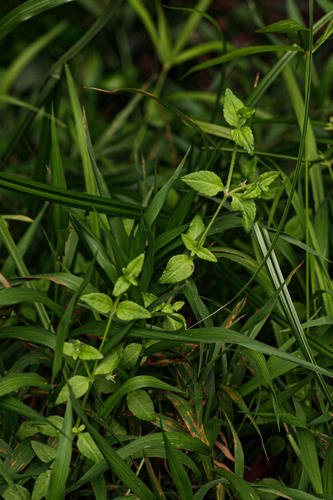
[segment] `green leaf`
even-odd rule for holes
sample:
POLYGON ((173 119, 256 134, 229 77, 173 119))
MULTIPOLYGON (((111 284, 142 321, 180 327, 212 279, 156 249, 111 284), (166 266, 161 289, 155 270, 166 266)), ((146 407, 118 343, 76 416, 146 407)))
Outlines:
POLYGON ((198 171, 189 174, 185 176, 181 177, 181 180, 195 190, 201 194, 208 196, 215 196, 219 192, 225 189, 223 184, 219 176, 213 172, 209 171, 198 171))
POLYGON ((102 293, 91 293, 85 295, 81 297, 81 301, 85 302, 87 304, 98 312, 102 314, 106 314, 112 311, 113 303, 112 298, 107 295, 102 293))
POLYGON ((47 470, 39 475, 36 480, 32 493, 31 500, 40 500, 46 496, 48 492, 49 484, 50 480, 51 470, 47 470))
POLYGON ((248 107, 244 107, 240 109, 239 109, 237 113, 244 121, 244 123, 254 114, 256 110, 253 108, 248 107))
POLYGON ((244 126, 240 129, 235 129, 231 130, 231 134, 232 138, 237 145, 241 147, 247 152, 252 155, 254 154, 254 139, 252 131, 248 126, 244 126))
POLYGON ((287 33, 291 31, 297 31, 295 32, 304 31, 310 31, 305 27, 299 24, 298 22, 290 20, 281 20, 281 21, 274 23, 270 25, 257 30, 256 29, 256 33, 287 33))
POLYGON ((190 256, 186 255, 176 255, 169 260, 167 266, 162 275, 159 281, 163 284, 166 283, 176 283, 188 278, 194 271, 194 265, 193 261, 190 256))
POLYGON ((49 462, 55 458, 56 454, 56 449, 46 444, 42 443, 38 441, 31 441, 31 446, 34 451, 39 459, 44 463, 45 463, 49 462))
POLYGON ((140 354, 142 349, 142 345, 137 343, 132 343, 128 345, 127 345, 124 350, 122 354, 121 361, 121 365, 126 369, 130 369, 134 367, 135 366, 140 354))
POLYGON ((203 247, 199 247, 196 253, 197 256, 202 259, 205 260, 212 262, 218 262, 218 260, 214 255, 214 254, 207 249, 203 247))
POLYGON ((198 246, 197 242, 193 238, 186 234, 181 234, 181 237, 186 248, 191 251, 191 255, 195 255, 197 250, 198 246))
POLYGON ((81 344, 80 342, 78 351, 79 349, 78 355, 79 359, 86 360, 92 360, 101 359, 104 357, 103 356, 97 349, 92 346, 85 344, 81 344))
POLYGON ((16 484, 17 491, 13 489, 9 486, 3 491, 1 492, 1 496, 2 496, 4 500, 30 500, 30 495, 28 490, 22 486, 16 484))
POLYGON ((117 305, 116 313, 115 313, 118 318, 124 321, 129 321, 137 319, 143 319, 150 318, 151 314, 148 310, 134 302, 130 301, 124 301, 117 305))
POLYGON ((141 389, 137 389, 139 390, 131 391, 127 396, 127 404, 129 409, 133 414, 133 415, 142 420, 151 421, 155 421, 156 417, 152 400, 148 393, 141 389))
POLYGON ((127 280, 125 276, 120 276, 117 280, 114 286, 112 294, 116 297, 117 297, 121 295, 127 291, 131 285, 131 283, 127 280))
POLYGON ((233 93, 228 87, 225 92, 223 111, 224 117, 228 124, 236 128, 240 127, 242 125, 239 114, 239 110, 244 109, 244 105, 233 93))
POLYGON ((95 443, 92 437, 89 433, 85 432, 86 433, 80 433, 77 440, 77 447, 80 452, 83 456, 96 463, 103 459, 103 456, 99 449, 95 443))
MULTIPOLYGON (((67 382, 71 387, 76 398, 79 398, 84 395, 87 391, 89 387, 89 378, 82 376, 74 376, 67 382)), ((69 401, 70 397, 68 385, 66 384, 61 390, 56 400, 56 404, 60 404, 64 402, 69 401)))
MULTIPOLYGON (((205 226, 200 215, 198 213, 192 220, 190 224, 189 228, 186 234, 190 237, 196 240, 197 237, 204 232, 205 228, 205 226)), ((204 244, 205 239, 202 243, 204 244)))
POLYGON ((107 375, 112 373, 118 365, 122 356, 123 344, 119 344, 107 357, 103 359, 103 360, 97 367, 94 373, 96 375, 107 375))
POLYGON ((176 331, 182 328, 186 328, 186 321, 183 315, 182 315, 178 313, 173 313, 172 316, 168 316, 164 318, 163 325, 163 329, 167 331, 176 331))
POLYGON ((138 277, 142 270, 143 265, 145 256, 144 253, 143 253, 131 261, 125 269, 123 269, 123 272, 125 276, 128 280, 128 275, 129 275, 134 278, 138 277))
POLYGON ((256 213, 256 208, 255 203, 251 199, 249 200, 243 199, 242 195, 238 194, 233 194, 232 197, 231 208, 235 211, 241 211, 243 215, 242 222, 244 228, 246 232, 250 231, 254 222, 256 213))
POLYGON ((247 190, 242 194, 242 198, 245 199, 253 199, 258 197, 259 195, 260 197, 261 190, 257 183, 258 182, 253 182, 251 185, 247 186, 247 190))
POLYGON ((34 424, 40 433, 49 437, 60 437, 60 430, 62 429, 63 423, 63 417, 56 415, 55 415, 47 418, 47 420, 51 423, 34 423, 34 424))
POLYGON ((278 172, 267 172, 261 175, 260 175, 256 182, 257 182, 262 191, 268 191, 268 186, 276 180, 276 178, 281 174, 278 172))

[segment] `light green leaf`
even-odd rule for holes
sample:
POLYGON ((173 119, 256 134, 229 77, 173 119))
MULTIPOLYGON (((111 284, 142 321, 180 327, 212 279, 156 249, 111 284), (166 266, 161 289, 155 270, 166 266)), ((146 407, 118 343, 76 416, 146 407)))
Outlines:
POLYGON ((131 285, 131 283, 127 280, 125 276, 120 276, 117 280, 114 286, 114 288, 112 294, 116 297, 117 297, 121 295, 127 291, 131 285))
POLYGON ((142 349, 142 345, 137 343, 132 343, 128 345, 127 345, 124 350, 122 354, 121 361, 121 365, 126 369, 130 369, 134 367, 135 366, 140 354, 142 349))
MULTIPOLYGON (((205 226, 200 215, 197 214, 192 220, 190 224, 189 228, 186 234, 190 237, 196 240, 197 237, 204 232, 205 228, 205 226)), ((204 245, 204 240, 203 243, 204 245)))
POLYGON ((242 194, 242 198, 245 199, 252 199, 256 198, 260 195, 261 191, 260 187, 258 185, 257 181, 247 187, 247 190, 242 194))
POLYGON ((97 349, 92 346, 85 344, 80 344, 79 351, 79 359, 86 360, 92 360, 101 359, 104 357, 103 356, 97 349))
POLYGON ((242 124, 240 120, 239 113, 238 113, 240 109, 244 109, 244 105, 233 93, 229 88, 226 88, 225 94, 223 112, 224 117, 228 124, 236 128, 240 127, 242 124))
POLYGON ((257 182, 262 191, 268 191, 268 186, 276 180, 276 179, 280 174, 281 173, 274 171, 276 172, 267 172, 259 176, 259 177, 256 182, 257 182))
POLYGON ((241 122, 245 123, 255 112, 256 110, 253 108, 248 107, 244 107, 238 110, 238 114, 241 118, 241 122))
POLYGON ((5 490, 1 492, 1 496, 2 496, 4 500, 30 500, 30 495, 28 490, 22 486, 17 484, 16 485, 17 489, 18 487, 19 493, 15 490, 10 487, 10 486, 5 489, 5 490))
POLYGON ((137 319, 143 319, 150 318, 151 314, 148 310, 134 302, 130 301, 122 301, 117 307, 116 312, 116 316, 120 319, 124 321, 131 321, 137 319))
POLYGON ((123 343, 117 346, 97 367, 94 373, 96 375, 107 375, 112 373, 115 369, 119 363, 122 355, 123 345, 123 343))
POLYGON ((197 242, 193 238, 186 234, 181 234, 181 237, 186 248, 192 252, 193 252, 192 255, 194 255, 196 253, 198 246, 197 242))
POLYGON ((254 201, 252 200, 243 199, 242 195, 238 194, 233 194, 232 197, 231 208, 235 211, 241 211, 243 215, 242 222, 244 228, 246 232, 250 231, 254 222, 256 213, 256 207, 254 201))
POLYGON ((56 449, 46 444, 42 443, 38 441, 31 441, 31 446, 34 451, 39 459, 44 463, 45 463, 49 462, 55 458, 56 453, 56 449))
POLYGON ((194 265, 193 261, 190 256, 186 255, 176 255, 169 260, 167 266, 162 275, 160 279, 160 283, 176 283, 188 278, 194 271, 194 265))
MULTIPOLYGON (((87 377, 79 376, 74 376, 68 381, 73 391, 75 398, 79 398, 84 395, 87 391, 89 387, 89 380, 87 377)), ((66 384, 61 390, 56 400, 56 404, 60 404, 69 400, 70 398, 68 385, 66 384)))
POLYGON ((51 437, 60 437, 60 430, 62 429, 63 423, 63 417, 55 415, 50 417, 46 420, 50 420, 50 424, 45 423, 41 423, 35 424, 39 432, 44 435, 51 437))
POLYGON ((83 456, 96 463, 103 459, 103 456, 93 439, 89 433, 85 432, 86 433, 80 433, 77 440, 77 447, 80 452, 83 456))
MULTIPOLYGON (((131 276, 135 278, 138 277, 142 270, 145 255, 142 253, 128 264, 126 270, 131 276)), ((124 275, 127 277, 125 274, 125 269, 123 269, 124 275)))
POLYGON ((257 163, 257 157, 254 157, 243 166, 241 166, 241 171, 243 175, 246 179, 250 179, 252 176, 254 174, 257 163))
POLYGON ((172 316, 168 316, 164 318, 163 325, 163 329, 167 331, 176 331, 184 327, 186 330, 186 321, 183 315, 182 315, 178 313, 173 313, 172 316))
POLYGON ((157 301, 157 296, 151 293, 145 292, 143 292, 142 296, 143 294, 144 305, 147 309, 151 303, 152 304, 156 299, 157 301))
POLYGON ((199 247, 197 250, 196 254, 199 258, 212 262, 216 262, 218 261, 214 254, 207 249, 203 247, 199 247))
POLYGON ((49 485, 50 480, 51 470, 47 470, 39 475, 36 480, 32 493, 32 495, 31 500, 40 500, 45 497, 46 497, 48 491, 49 485))
POLYGON ((28 420, 24 421, 20 427, 20 428, 17 433, 17 438, 20 440, 24 440, 25 438, 33 436, 39 432, 39 428, 37 426, 36 422, 35 422, 31 420, 28 420))
POLYGON ((106 314, 110 312, 112 310, 113 302, 111 298, 107 295, 102 293, 91 293, 85 295, 81 297, 81 301, 85 302, 87 304, 98 312, 102 314, 106 314))
POLYGON ((142 389, 138 389, 130 392, 127 396, 127 404, 129 409, 133 414, 133 415, 142 420, 153 421, 156 419, 156 415, 155 415, 153 403, 148 393, 142 389))
POLYGON ((237 145, 241 147, 247 152, 252 155, 254 154, 254 139, 252 131, 248 126, 245 126, 240 129, 235 129, 231 130, 231 134, 232 138, 237 145))
POLYGON ((221 191, 225 189, 223 184, 219 176, 213 172, 209 171, 198 171, 189 174, 185 176, 181 177, 181 180, 195 190, 201 194, 208 196, 214 196, 221 191))

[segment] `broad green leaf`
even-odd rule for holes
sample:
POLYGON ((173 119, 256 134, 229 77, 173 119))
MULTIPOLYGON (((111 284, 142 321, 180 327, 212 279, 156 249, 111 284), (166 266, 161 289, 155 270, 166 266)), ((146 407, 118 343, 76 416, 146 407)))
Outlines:
POLYGON ((134 302, 130 301, 124 301, 119 303, 116 310, 116 316, 120 319, 124 321, 131 321, 137 319, 143 319, 150 318, 151 314, 148 310, 134 302))
POLYGON ((134 278, 138 277, 142 270, 143 265, 145 256, 144 253, 143 253, 131 261, 125 269, 123 269, 123 272, 126 278, 129 279, 129 275, 130 276, 134 278))
POLYGON ((97 367, 94 373, 96 375, 107 375, 113 372, 118 365, 122 356, 123 344, 119 344, 110 354, 102 360, 97 367))
POLYGON ((78 434, 77 445, 78 449, 82 455, 95 463, 103 459, 103 456, 99 449, 95 443, 92 437, 88 432, 78 434))
POLYGON ((255 154, 254 153, 254 139, 252 131, 248 126, 243 126, 243 127, 239 129, 235 129, 231 130, 231 134, 232 138, 237 145, 241 147, 248 153, 251 155, 255 154))
POLYGON ((148 393, 142 389, 138 389, 127 394, 127 404, 129 409, 133 414, 133 415, 142 420, 151 421, 155 421, 156 417, 152 400, 148 393))
MULTIPOLYGON (((196 240, 197 237, 204 232, 205 228, 205 226, 200 215, 198 213, 192 220, 186 234, 190 237, 196 240)), ((203 245, 204 243, 206 241, 203 241, 203 245)))
POLYGON ((205 260, 212 262, 218 262, 218 260, 214 255, 214 254, 207 249, 203 247, 199 247, 196 253, 197 256, 202 259, 205 260))
POLYGON ((47 420, 51 423, 44 423, 36 422, 35 425, 38 430, 40 433, 49 437, 60 437, 60 430, 62 429, 63 423, 63 417, 56 415, 55 415, 47 418, 47 420))
POLYGON ((49 462, 55 458, 56 453, 56 449, 46 444, 42 443, 38 441, 31 441, 31 446, 34 451, 39 459, 44 463, 45 463, 49 462))
POLYGON ((213 172, 209 171, 197 171, 182 177, 181 180, 195 190, 201 194, 208 196, 214 196, 219 192, 224 190, 224 186, 219 176, 213 172))
POLYGON ((103 355, 94 347, 86 344, 83 344, 76 340, 75 344, 69 343, 65 343, 64 348, 64 354, 71 356, 74 359, 91 360, 102 359, 103 355))
POLYGON ((166 283, 177 283, 187 278, 193 274, 194 270, 194 265, 193 261, 190 256, 186 255, 177 255, 168 260, 167 266, 162 275, 159 281, 163 284, 166 283))
POLYGON ((108 313, 112 310, 113 304, 112 298, 107 295, 102 293, 91 293, 83 296, 81 296, 80 300, 86 303, 91 307, 101 314, 106 314, 108 313))
POLYGON ((173 313, 172 316, 168 316, 164 318, 163 323, 163 329, 167 331, 176 331, 182 328, 186 328, 186 321, 183 315, 182 315, 178 313, 173 313))
MULTIPOLYGON (((83 376, 73 376, 68 382, 72 389, 75 397, 79 398, 84 395, 87 391, 89 387, 90 382, 88 378, 83 376)), ((56 400, 56 404, 60 404, 64 402, 69 401, 70 397, 68 385, 66 384, 61 390, 56 400)))
POLYGON ((181 234, 181 237, 186 248, 191 251, 191 256, 195 255, 197 250, 198 246, 197 242, 193 238, 186 234, 181 234))
POLYGON ((261 190, 257 182, 253 182, 252 184, 248 186, 246 191, 242 194, 242 198, 245 199, 253 199, 258 197, 259 195, 260 197, 261 190))
POLYGON ((2 498, 5 500, 30 500, 30 494, 28 490, 24 487, 20 485, 16 484, 16 489, 17 487, 18 491, 15 490, 9 486, 3 491, 1 493, 2 498))
POLYGON ((256 207, 254 201, 252 200, 243 199, 242 195, 237 194, 233 194, 232 197, 231 208, 235 211, 241 211, 243 215, 242 222, 244 228, 246 232, 250 232, 254 222, 256 213, 256 207))
POLYGON ((117 280, 114 286, 112 293, 115 297, 117 297, 121 295, 127 291, 130 288, 131 284, 126 278, 125 276, 120 276, 117 280))
POLYGON ((223 107, 223 113, 224 117, 228 124, 236 128, 240 127, 242 125, 239 114, 239 110, 244 109, 244 105, 233 93, 228 87, 225 92, 224 102, 223 107))
POLYGON ((140 355, 142 349, 142 345, 137 343, 132 343, 128 345, 127 345, 123 351, 120 362, 122 366, 126 369, 130 369, 134 367, 140 355))
POLYGON ((49 485, 50 480, 51 470, 47 470, 39 475, 36 480, 32 493, 31 500, 40 500, 45 497, 46 497, 48 491, 49 485))
POLYGON ((301 31, 309 31, 309 29, 301 25, 297 22, 292 20, 282 20, 277 22, 263 28, 256 30, 256 33, 286 33, 294 31, 298 32, 301 31))

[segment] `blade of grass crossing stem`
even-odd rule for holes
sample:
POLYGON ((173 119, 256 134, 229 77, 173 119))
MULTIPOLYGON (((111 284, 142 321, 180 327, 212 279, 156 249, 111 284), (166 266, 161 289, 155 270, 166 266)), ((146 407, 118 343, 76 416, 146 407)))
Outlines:
MULTIPOLYGON (((66 63, 65 69, 69 93, 71 102, 72 110, 75 122, 80 155, 82 160, 86 190, 88 194, 99 195, 89 153, 86 142, 83 115, 72 76, 68 65, 66 63)), ((96 214, 91 214, 90 219, 92 228, 95 234, 100 238, 100 231, 98 218, 96 214)))
POLYGON ((103 474, 100 474, 100 475, 90 480, 91 485, 93 490, 94 496, 96 500, 106 500, 108 499, 105 479, 103 474))
POLYGON ((74 410, 85 426, 104 457, 112 472, 122 481, 126 488, 129 488, 141 500, 155 500, 155 495, 127 465, 117 454, 109 444, 89 422, 78 401, 74 399, 74 396, 71 389, 70 390, 74 410))
MULTIPOLYGON (((314 490, 317 495, 321 495, 323 492, 323 487, 317 451, 317 449, 313 434, 309 428, 296 427, 296 433, 301 454, 299 455, 304 468, 309 478, 314 490)), ((304 411, 300 403, 295 399, 294 402, 296 409, 296 415, 306 426, 306 419, 304 411)))
POLYGON ((152 488, 155 494, 157 500, 166 500, 166 498, 159 482, 152 467, 151 463, 144 450, 143 449, 143 454, 146 467, 148 473, 152 488))
MULTIPOLYGON (((86 118, 85 110, 83 110, 83 115, 85 131, 85 135, 88 149, 90 156, 93 170, 97 186, 99 192, 102 197, 111 199, 112 197, 109 190, 99 169, 96 163, 95 157, 92 145, 88 126, 86 118)), ((130 247, 130 243, 129 238, 125 230, 122 219, 118 217, 113 218, 109 217, 108 220, 114 236, 119 246, 121 247, 122 251, 129 255, 130 247)))
POLYGON ((65 496, 66 483, 72 456, 72 403, 70 399, 67 404, 67 405, 62 428, 63 433, 61 434, 57 448, 54 462, 52 467, 49 486, 46 500, 63 500, 65 496))
MULTIPOLYGON (((29 226, 25 233, 20 239, 16 247, 19 254, 23 259, 26 252, 29 248, 41 221, 48 206, 46 202, 40 212, 34 220, 29 226)), ((0 272, 5 276, 9 276, 13 275, 15 269, 15 265, 13 260, 10 255, 6 259, 0 272)))
MULTIPOLYGON (((61 158, 55 121, 53 105, 52 106, 52 117, 53 119, 51 123, 51 150, 52 184, 54 186, 66 189, 67 185, 63 166, 61 158)), ((64 245, 67 239, 63 232, 68 230, 69 215, 67 210, 62 206, 58 204, 53 204, 53 219, 57 242, 57 252, 58 256, 63 254, 64 245)))
POLYGON ((68 335, 70 325, 70 321, 75 307, 78 300, 80 296, 88 284, 95 264, 95 257, 92 261, 83 281, 72 297, 61 320, 57 329, 56 340, 56 344, 54 353, 54 357, 51 383, 53 384, 57 375, 61 368, 63 356, 63 349, 64 343, 68 335))
POLYGON ((236 491, 240 496, 242 500, 261 500, 256 492, 250 485, 248 482, 239 477, 227 470, 222 468, 216 468, 215 471, 218 475, 220 475, 229 481, 236 491))
MULTIPOLYGON (((289 323, 291 329, 305 358, 314 365, 317 365, 314 358, 313 354, 303 330, 302 326, 300 322, 292 300, 289 293, 288 289, 285 285, 280 296, 280 301, 289 323)), ((267 268, 275 287, 278 288, 283 283, 284 279, 279 265, 273 250, 270 256, 267 260, 267 268)), ((253 229, 263 256, 267 256, 268 249, 271 245, 269 235, 267 231, 259 228, 258 224, 254 224, 253 229)), ((320 373, 315 373, 320 386, 327 398, 331 406, 333 406, 333 399, 324 379, 320 373)))
MULTIPOLYGON (((0 214, 0 236, 7 250, 13 261, 18 272, 21 277, 28 276, 29 273, 22 258, 6 225, 3 219, 0 214)), ((39 303, 35 303, 34 306, 39 317, 42 325, 47 330, 50 326, 50 320, 45 309, 44 305, 39 303)), ((35 284, 31 283, 27 283, 26 286, 31 289, 36 290, 35 284)))
POLYGON ((167 460, 170 472, 179 496, 180 500, 193 500, 193 492, 191 483, 188 475, 185 471, 174 449, 170 443, 166 433, 163 426, 163 419, 161 419, 161 429, 163 434, 165 451, 166 451, 167 460))

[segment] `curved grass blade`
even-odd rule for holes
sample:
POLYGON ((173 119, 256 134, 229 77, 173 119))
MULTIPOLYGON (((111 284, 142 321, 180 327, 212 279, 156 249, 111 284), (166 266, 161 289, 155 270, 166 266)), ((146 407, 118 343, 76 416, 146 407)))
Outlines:
POLYGON ((0 307, 2 306, 11 305, 24 302, 30 302, 35 304, 40 303, 45 305, 59 317, 63 317, 63 308, 51 299, 40 292, 36 290, 23 288, 17 289, 11 288, 3 289, 0 295, 0 307))
POLYGON ((159 482, 152 467, 151 463, 144 450, 143 449, 143 454, 146 467, 148 473, 152 488, 155 494, 157 500, 166 500, 166 498, 159 482))
MULTIPOLYGON (((41 274, 19 278, 14 278, 9 280, 11 287, 19 285, 31 281, 44 280, 48 280, 59 285, 68 287, 70 289, 75 291, 81 286, 83 279, 70 273, 64 273, 60 272, 58 273, 53 273, 41 274)), ((95 293, 98 291, 92 284, 88 284, 86 288, 86 293, 95 293)), ((0 289, 3 288, 0 284, 0 289)))
POLYGON ((8 373, 0 378, 0 397, 4 396, 23 387, 30 387, 30 386, 43 388, 44 389, 49 389, 49 384, 42 376, 35 373, 8 373))
POLYGON ((28 0, 14 9, 5 16, 0 20, 0 40, 5 37, 8 33, 18 25, 26 20, 35 16, 45 11, 52 9, 65 3, 72 0, 28 0))
POLYGON ((56 339, 55 335, 48 330, 35 326, 15 326, 11 327, 7 327, 3 328, 0 332, 0 339, 5 338, 12 338, 24 341, 43 346, 50 348, 54 350, 55 348, 56 339))

